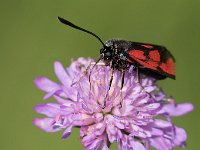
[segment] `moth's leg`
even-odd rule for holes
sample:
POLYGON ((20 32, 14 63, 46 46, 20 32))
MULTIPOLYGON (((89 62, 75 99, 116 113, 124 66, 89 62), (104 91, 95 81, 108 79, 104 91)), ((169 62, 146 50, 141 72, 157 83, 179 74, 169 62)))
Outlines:
MULTIPOLYGON (((102 58, 101 56, 94 64, 91 69, 90 73, 89 74, 89 79, 90 89, 91 91, 91 75, 93 70, 95 66, 97 66, 99 62, 102 58)), ((92 63, 91 62, 91 64, 92 64, 92 63)), ((105 64, 104 63, 104 65, 105 65, 105 64)), ((88 67, 88 69, 89 69, 89 68, 88 67)))
POLYGON ((112 62, 110 62, 110 67, 111 69, 109 73, 110 75, 109 74, 110 77, 108 89, 106 92, 106 94, 104 98, 104 109, 106 106, 106 100, 108 96, 110 89, 111 88, 113 79, 114 69, 112 66, 112 62))
POLYGON ((91 91, 91 76, 92 70, 93 70, 95 66, 105 66, 105 63, 99 63, 100 59, 96 62, 92 62, 91 65, 94 65, 91 70, 89 75, 89 79, 90 89, 91 91))
POLYGON ((121 92, 124 84, 125 71, 124 68, 121 73, 122 74, 121 79, 121 85, 120 90, 121 92))
POLYGON ((104 65, 105 67, 105 64, 103 63, 99 63, 99 62, 102 58, 101 56, 96 62, 92 62, 89 64, 84 72, 84 75, 81 76, 78 81, 73 82, 71 85, 72 86, 73 86, 78 83, 87 75, 90 68, 92 66, 91 70, 89 74, 89 78, 90 88, 91 90, 91 81, 90 83, 91 79, 91 75, 92 71, 94 68, 94 67, 98 65, 98 66, 101 65, 101 66, 104 65))
POLYGON ((139 71, 139 67, 134 68, 136 69, 136 76, 135 74, 136 78, 136 83, 140 83, 139 71))
MULTIPOLYGON (((85 70, 83 75, 76 81, 71 84, 71 86, 73 86, 81 81, 85 76, 86 75, 88 74, 88 71, 92 64, 91 62, 87 67, 86 70, 85 70)), ((89 80, 90 80, 90 79, 89 78, 89 80)))
POLYGON ((122 107, 123 98, 122 91, 124 83, 125 75, 125 71, 124 68, 121 72, 121 81, 120 94, 120 106, 122 107))
POLYGON ((110 73, 110 78, 108 91, 109 91, 112 85, 113 77, 114 69, 112 67, 110 73))
POLYGON ((105 66, 105 63, 101 62, 98 62, 96 65, 96 62, 92 62, 91 65, 104 66, 105 66))

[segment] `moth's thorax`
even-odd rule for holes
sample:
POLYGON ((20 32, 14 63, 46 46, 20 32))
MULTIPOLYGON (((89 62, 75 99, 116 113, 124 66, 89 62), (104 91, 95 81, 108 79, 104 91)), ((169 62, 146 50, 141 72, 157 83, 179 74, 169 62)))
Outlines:
POLYGON ((111 47, 114 49, 124 49, 122 50, 128 49, 131 45, 132 44, 128 41, 120 39, 110 39, 112 40, 107 40, 105 43, 106 46, 111 47))
POLYGON ((100 50, 100 53, 106 65, 110 65, 113 69, 117 69, 119 70, 128 68, 130 65, 127 61, 127 55, 126 51, 130 49, 131 43, 129 41, 117 39, 112 39, 105 42, 105 47, 100 50))

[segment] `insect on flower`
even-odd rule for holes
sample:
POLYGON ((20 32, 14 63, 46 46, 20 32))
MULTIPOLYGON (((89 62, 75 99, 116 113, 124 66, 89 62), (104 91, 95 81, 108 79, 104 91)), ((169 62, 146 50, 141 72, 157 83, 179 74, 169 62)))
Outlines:
POLYGON ((137 42, 125 41, 127 40, 113 39, 109 40, 104 43, 97 35, 92 32, 82 28, 60 17, 57 18, 64 24, 92 35, 98 39, 104 47, 100 49, 100 57, 93 67, 99 63, 99 61, 103 60, 103 62, 111 68, 111 72, 110 87, 112 83, 113 77, 113 72, 114 70, 118 70, 122 73, 121 89, 123 88, 125 71, 131 67, 129 66, 133 66, 135 68, 137 75, 137 79, 139 82, 139 75, 137 74, 142 73, 151 76, 157 79, 164 79, 167 77, 174 79, 175 79, 175 60, 171 53, 164 47, 159 45, 151 44, 137 42))

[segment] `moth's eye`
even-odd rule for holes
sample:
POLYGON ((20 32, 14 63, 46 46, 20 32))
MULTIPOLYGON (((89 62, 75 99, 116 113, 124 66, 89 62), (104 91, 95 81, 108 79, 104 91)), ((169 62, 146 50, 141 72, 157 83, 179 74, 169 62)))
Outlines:
POLYGON ((110 52, 106 52, 105 54, 107 57, 111 56, 111 53, 110 52))

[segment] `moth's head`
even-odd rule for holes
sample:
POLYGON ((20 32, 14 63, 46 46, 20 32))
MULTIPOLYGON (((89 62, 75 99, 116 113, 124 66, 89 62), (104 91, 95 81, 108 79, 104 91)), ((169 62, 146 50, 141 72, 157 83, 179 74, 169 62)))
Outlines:
POLYGON ((113 40, 108 40, 107 42, 106 40, 104 47, 100 49, 100 53, 103 60, 107 61, 111 61, 113 56, 114 49, 114 45, 113 40))

